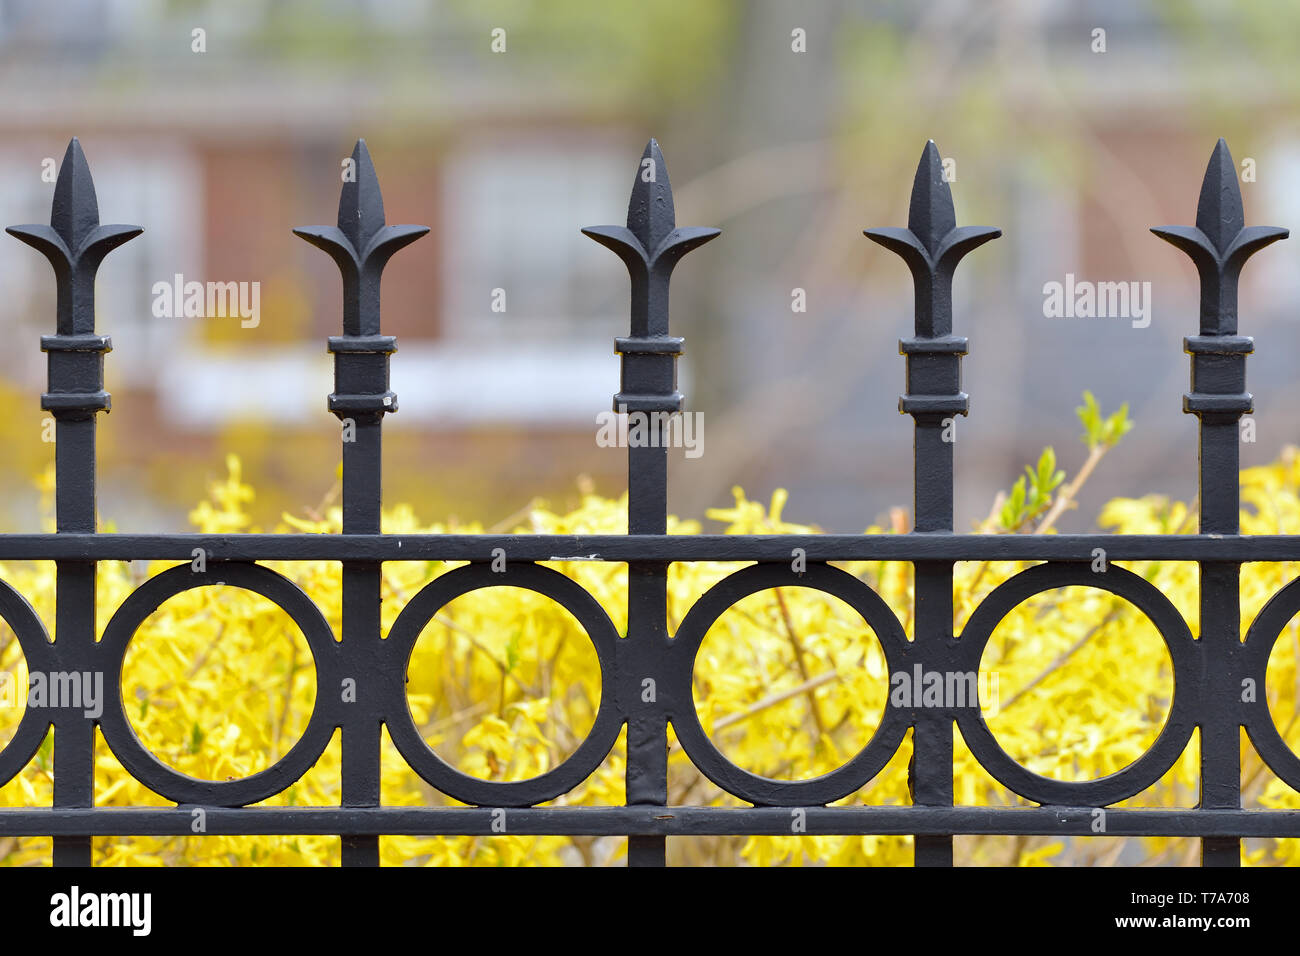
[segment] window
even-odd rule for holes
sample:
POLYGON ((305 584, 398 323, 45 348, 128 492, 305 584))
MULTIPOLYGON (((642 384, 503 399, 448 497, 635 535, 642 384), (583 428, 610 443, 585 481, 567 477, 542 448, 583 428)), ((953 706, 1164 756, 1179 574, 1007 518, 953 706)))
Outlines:
POLYGON ((444 280, 443 327, 453 340, 589 339, 593 320, 624 315, 627 309, 627 276, 612 254, 579 232, 583 226, 623 222, 635 170, 627 149, 579 141, 563 144, 550 140, 520 139, 476 145, 455 154, 447 165, 444 180, 444 280))

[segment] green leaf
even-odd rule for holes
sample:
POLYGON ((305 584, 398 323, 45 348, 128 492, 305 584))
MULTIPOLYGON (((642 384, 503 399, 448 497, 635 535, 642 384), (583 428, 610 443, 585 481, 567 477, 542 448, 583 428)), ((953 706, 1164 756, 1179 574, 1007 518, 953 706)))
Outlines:
POLYGON ((1128 418, 1128 403, 1124 403, 1116 413, 1104 419, 1094 396, 1086 390, 1083 394, 1084 404, 1076 409, 1076 414, 1086 430, 1081 439, 1092 449, 1102 445, 1113 446, 1134 426, 1128 418))
POLYGON ((1013 530, 1019 526, 1023 519, 1024 506, 1026 493, 1025 478, 1021 477, 1016 482, 1010 494, 1001 511, 1000 519, 1003 527, 1008 530, 1013 530))
POLYGON ((1119 410, 1107 419, 1104 426, 1105 439, 1107 444, 1116 444, 1133 428, 1133 422, 1128 419, 1128 403, 1123 403, 1119 410))
POLYGON ((1054 476, 1061 474, 1056 471, 1056 460, 1053 448, 1049 446, 1044 449, 1037 466, 1037 485, 1043 492, 1050 492, 1060 480, 1054 480, 1054 476))
POLYGON ((1082 440, 1091 448, 1098 444, 1100 438, 1102 426, 1099 409, 1095 398, 1091 392, 1085 390, 1083 394, 1084 404, 1076 409, 1076 414, 1085 430, 1082 440))

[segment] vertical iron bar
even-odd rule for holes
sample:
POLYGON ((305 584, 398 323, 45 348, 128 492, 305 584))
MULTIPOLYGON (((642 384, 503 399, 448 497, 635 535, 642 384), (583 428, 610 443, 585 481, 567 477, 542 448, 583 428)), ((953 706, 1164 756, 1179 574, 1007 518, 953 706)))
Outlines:
MULTIPOLYGON (((50 225, 11 226, 7 231, 44 253, 54 268, 57 282, 56 335, 42 336, 41 347, 48 355, 48 390, 40 406, 55 417, 56 527, 57 533, 96 533, 96 412, 110 410, 110 397, 104 389, 103 355, 111 349, 109 337, 95 335, 94 282, 97 268, 109 251, 143 231, 139 226, 101 225, 93 180, 78 139, 70 140, 56 180, 50 225)), ((96 668, 96 561, 60 560, 56 562, 56 600, 54 658, 63 672, 92 674, 96 668)), ((53 807, 92 807, 94 798, 94 739, 96 722, 77 707, 59 706, 52 709, 54 732, 53 807)), ((91 866, 93 837, 56 835, 53 839, 54 866, 91 866)))
MULTIPOLYGON (((908 228, 866 230, 865 235, 902 256, 911 270, 914 282, 915 337, 900 340, 900 351, 907 359, 907 394, 900 398, 899 411, 914 418, 914 534, 952 533, 953 529, 953 447, 955 440, 955 415, 968 415, 968 396, 961 391, 960 362, 968 340, 952 334, 952 277, 957 263, 969 250, 1000 235, 998 229, 956 226, 953 202, 936 145, 929 140, 918 164, 910 200, 908 228)), ((913 751, 908 780, 914 805, 948 807, 953 805, 953 712, 946 707, 913 709, 913 751)), ((953 563, 948 561, 915 561, 915 640, 925 671, 941 671, 948 667, 947 652, 953 637, 953 563)), ((914 861, 917 866, 945 867, 953 865, 953 839, 950 835, 914 835, 914 861)))
MULTIPOLYGON (((649 445, 628 446, 628 533, 665 535, 667 512, 667 450, 662 441, 667 415, 681 413, 683 397, 676 387, 676 361, 684 340, 669 335, 669 284, 673 268, 687 252, 720 234, 716 229, 675 226, 675 211, 666 166, 657 142, 651 138, 643 153, 630 199, 626 226, 602 226, 585 228, 582 232, 615 251, 629 268, 631 336, 616 339, 616 350, 622 357, 622 383, 613 411, 644 416, 649 445)), ((666 686, 660 671, 667 644, 667 561, 629 561, 628 624, 625 653, 620 665, 618 694, 628 707, 627 732, 626 804, 664 806, 668 798, 667 763, 667 723, 662 700, 643 700, 642 680, 666 686)), ((664 866, 666 859, 666 837, 628 836, 628 866, 664 866)))
MULTIPOLYGON (((380 533, 382 415, 357 412, 353 416, 355 440, 343 443, 343 534, 380 533)), ((381 722, 376 712, 374 695, 358 675, 356 714, 342 726, 342 806, 380 806, 381 753, 381 722)), ((376 654, 381 636, 380 618, 382 562, 367 561, 343 561, 341 623, 343 641, 355 649, 365 648, 376 654)), ((379 867, 379 839, 375 835, 341 835, 341 865, 379 867)), ((348 353, 336 354, 336 364, 348 353)), ((346 414, 341 416, 345 429, 348 425, 346 414)))
MULTIPOLYGON (((380 334, 380 289, 383 267, 394 252, 428 232, 425 226, 387 226, 377 175, 363 139, 358 141, 345 170, 336 227, 301 227, 293 232, 332 255, 343 278, 343 335, 328 338, 328 350, 335 355, 335 388, 327 403, 342 425, 343 534, 377 534, 381 532, 382 472, 382 422, 385 414, 397 411, 396 395, 389 388, 389 355, 396 350, 396 338, 380 334)), ((371 663, 380 656, 382 561, 349 560, 342 562, 342 644, 349 678, 355 682, 355 700, 346 699, 342 713, 342 807, 375 807, 381 804, 381 717, 378 682, 368 678, 371 663)), ((341 834, 342 866, 379 866, 380 860, 378 836, 341 834)), ((323 694, 339 694, 339 688, 321 688, 323 694)))
MULTIPOLYGON (((1199 416, 1199 466, 1200 534, 1237 534, 1239 530, 1239 428, 1241 416, 1254 410, 1252 397, 1246 390, 1246 356, 1253 351, 1253 339, 1237 334, 1237 288, 1240 271, 1250 254, 1287 235, 1287 230, 1274 227, 1245 227, 1242 200, 1235 166, 1225 141, 1220 138, 1210 159, 1201 187, 1195 227, 1175 226, 1154 228, 1154 233, 1187 253, 1198 269, 1201 295, 1199 335, 1185 338, 1185 349, 1191 356, 1191 389, 1183 398, 1184 412, 1199 416)), ((1241 695, 1240 563, 1203 560, 1200 569, 1200 650, 1204 658, 1204 683, 1200 689, 1201 809, 1239 809, 1241 805, 1240 731, 1242 726, 1241 695)), ((1240 866, 1240 839, 1233 837, 1202 838, 1202 866, 1226 867, 1240 866)))

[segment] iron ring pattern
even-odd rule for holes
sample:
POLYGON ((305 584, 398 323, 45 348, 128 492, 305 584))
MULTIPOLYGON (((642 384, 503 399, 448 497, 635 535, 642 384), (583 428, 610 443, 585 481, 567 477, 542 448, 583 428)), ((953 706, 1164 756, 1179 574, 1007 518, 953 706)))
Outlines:
POLYGON ((1113 774, 1091 781, 1066 782, 1044 777, 1016 762, 996 741, 978 706, 955 710, 956 720, 969 749, 982 766, 1001 783, 1023 797, 1044 805, 1105 807, 1139 793, 1159 780, 1182 754, 1196 725, 1195 708, 1184 689, 1196 686, 1204 665, 1201 645, 1194 640, 1183 617, 1163 593, 1139 575, 1111 564, 1105 572, 1093 572, 1089 563, 1049 562, 1023 570, 994 589, 975 609, 956 644, 961 654, 960 668, 978 672, 983 653, 997 625, 1019 604, 1041 592, 1068 586, 1083 586, 1106 590, 1141 610, 1159 630, 1173 665, 1174 695, 1164 726, 1151 747, 1133 763, 1113 774))
POLYGON ((302 589, 283 575, 257 564, 241 562, 210 562, 206 571, 195 571, 188 565, 175 566, 146 581, 127 597, 111 618, 96 652, 111 683, 99 722, 105 741, 130 774, 150 789, 179 804, 197 804, 213 806, 245 806, 277 794, 295 782, 320 759, 334 731, 336 713, 322 702, 322 688, 339 687, 341 652, 327 620, 302 589), (260 594, 288 614, 303 635, 313 656, 317 682, 315 703, 305 731, 291 749, 272 766, 247 777, 231 781, 202 780, 178 772, 163 763, 143 745, 128 718, 122 695, 122 669, 128 648, 140 625, 169 598, 194 588, 218 585, 238 588, 260 594))
POLYGON ((810 588, 835 597, 852 607, 874 631, 884 652, 890 674, 902 670, 913 656, 904 629, 888 605, 873 589, 849 573, 829 565, 812 563, 800 574, 784 564, 759 563, 733 573, 710 588, 689 610, 670 644, 673 665, 669 671, 668 699, 671 703, 671 719, 679 740, 695 766, 719 787, 756 805, 783 806, 823 805, 850 795, 879 773, 897 751, 910 724, 903 710, 886 705, 882 718, 870 740, 846 764, 820 777, 801 781, 780 781, 747 772, 723 756, 704 730, 693 702, 692 681, 697 654, 710 628, 726 610, 753 593, 777 587, 810 588))
MULTIPOLYGON (((623 641, 607 613, 590 593, 562 573, 533 563, 510 563, 504 573, 478 561, 446 573, 425 585, 399 613, 369 674, 367 688, 379 700, 376 711, 405 762, 433 787, 461 802, 481 806, 524 807, 546 802, 581 785, 609 754, 638 697, 619 666, 623 641), (486 781, 456 770, 426 745, 415 725, 405 693, 405 676, 416 640, 438 612, 458 596, 493 587, 518 587, 549 597, 572 614, 592 642, 601 668, 601 697, 593 727, 570 758, 540 776, 520 781, 486 781)), ((141 584, 118 608, 91 654, 111 681, 99 723, 108 746, 136 780, 177 804, 244 807, 283 791, 317 763, 335 729, 348 721, 348 707, 321 694, 355 670, 322 614, 302 589, 284 576, 253 562, 214 562, 203 573, 178 565, 141 584), (142 623, 168 599, 194 587, 233 586, 262 595, 288 614, 309 644, 317 674, 316 704, 301 739, 272 767, 236 781, 209 781, 186 776, 163 764, 139 740, 124 709, 121 671, 129 645, 142 623)), ((728 761, 705 732, 695 708, 692 686, 695 662, 708 630, 738 600, 777 587, 810 588, 840 599, 854 609, 879 639, 890 675, 907 669, 925 658, 883 599, 859 578, 830 565, 812 562, 803 573, 775 563, 754 563, 717 582, 694 603, 665 648, 662 698, 679 740, 694 765, 720 788, 757 806, 816 806, 842 799, 868 782, 891 760, 916 718, 915 710, 887 705, 870 740, 845 765, 812 780, 784 781, 758 776, 728 761)), ((1166 721, 1153 745, 1126 769, 1094 781, 1068 782, 1042 777, 1015 761, 998 743, 978 707, 947 708, 975 758, 998 781, 1027 799, 1048 806, 1108 806, 1143 791, 1165 774, 1184 751, 1196 726, 1195 705, 1180 688, 1198 686, 1208 666, 1203 649, 1168 598, 1145 579, 1113 564, 1102 574, 1079 562, 1047 562, 1022 571, 994 589, 973 612, 961 635, 940 652, 954 668, 977 672, 986 646, 999 623, 1022 602, 1044 591, 1070 586, 1094 587, 1117 595, 1145 614, 1158 629, 1173 664, 1174 694, 1166 721)), ((1288 784, 1300 790, 1300 758, 1284 743, 1263 692, 1269 656, 1282 630, 1300 608, 1300 578, 1276 593, 1252 622, 1238 658, 1240 678, 1253 680, 1263 706, 1241 703, 1241 721, 1262 759, 1288 784)), ((0 580, 0 617, 13 629, 32 673, 85 669, 88 658, 64 659, 30 604, 8 584, 0 580)), ((12 739, 0 752, 0 784, 13 778, 34 756, 52 723, 54 711, 28 707, 12 739)))
MULTIPOLYGON (((0 616, 14 633, 26 661, 29 673, 52 674, 65 669, 61 665, 62 651, 51 642, 46 628, 28 601, 7 582, 0 580, 0 616)), ((39 750, 53 720, 53 711, 25 706, 23 715, 12 737, 0 751, 0 786, 5 785, 27 765, 39 750)), ((26 697, 27 688, 13 687, 14 700, 19 695, 26 697)))
POLYGON ((1235 694, 1236 706, 1240 709, 1242 722, 1256 751, 1273 772, 1293 789, 1300 790, 1300 758, 1285 742, 1269 706, 1266 685, 1268 664, 1273 649, 1284 628, 1300 609, 1300 578, 1287 584, 1268 601, 1251 624, 1240 650, 1241 670, 1231 689, 1235 694), (1253 700, 1246 701, 1246 681, 1253 681, 1253 700))
POLYGON ((489 564, 472 563, 441 575, 423 587, 400 612, 383 644, 386 657, 381 698, 388 705, 383 717, 393 742, 404 759, 430 785, 465 804, 520 808, 548 801, 575 788, 598 768, 615 744, 624 719, 616 703, 618 695, 614 692, 619 635, 609 616, 593 596, 572 579, 552 569, 531 563, 505 564, 503 571, 494 571, 489 564), (548 597, 569 612, 584 629, 597 654, 601 677, 601 698, 592 727, 577 749, 563 762, 539 776, 519 781, 488 781, 460 772, 429 748, 416 728, 406 695, 405 678, 415 644, 425 627, 444 606, 466 593, 493 587, 519 587, 548 597))

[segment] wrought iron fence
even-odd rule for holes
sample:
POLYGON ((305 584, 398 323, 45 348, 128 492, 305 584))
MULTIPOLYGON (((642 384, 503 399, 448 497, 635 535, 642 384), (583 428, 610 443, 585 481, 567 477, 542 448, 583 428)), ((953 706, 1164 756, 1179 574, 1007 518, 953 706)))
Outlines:
MULTIPOLYGON (((865 231, 905 261, 915 284, 915 335, 900 342, 908 373, 899 409, 914 418, 914 531, 896 535, 667 535, 665 416, 649 414, 650 441, 628 449, 628 535, 380 534, 381 427, 398 402, 388 383, 395 338, 381 334, 379 288, 387 259, 428 229, 386 225, 378 179, 363 141, 354 150, 355 178, 343 185, 337 224, 293 230, 332 257, 343 278, 343 333, 327 340, 336 364, 329 410, 356 430, 343 444, 342 534, 98 534, 95 513, 95 415, 110 408, 102 373, 110 339, 94 330, 94 278, 105 255, 142 231, 138 226, 100 225, 93 182, 80 145, 73 138, 58 174, 50 223, 7 230, 48 257, 57 281, 57 332, 41 339, 50 374, 42 405, 56 420, 57 532, 0 535, 0 560, 55 560, 57 568, 56 642, 23 596, 0 581, 0 609, 33 672, 107 674, 105 709, 98 719, 73 706, 28 707, 0 759, 0 785, 22 771, 53 728, 53 807, 0 809, 0 836, 52 836, 55 865, 90 865, 93 835, 192 835, 192 810, 204 808, 207 835, 339 834, 342 865, 378 865, 380 835, 493 835, 506 814, 513 835, 627 835, 629 865, 662 865, 669 835, 913 834, 917 865, 950 866, 954 834, 1094 835, 1095 809, 1109 807, 1106 835, 1200 837, 1205 865, 1237 866, 1242 837, 1300 837, 1300 812, 1241 808, 1240 728, 1278 778, 1300 790, 1300 760, 1280 736, 1265 699, 1243 701, 1243 680, 1263 688, 1271 648, 1300 605, 1300 580, 1276 593, 1241 639, 1238 573, 1243 562, 1300 560, 1300 537, 1239 535, 1238 424, 1252 406, 1244 375, 1253 340, 1237 333, 1237 280, 1246 258, 1288 231, 1246 226, 1233 160, 1220 139, 1204 178, 1195 225, 1152 230, 1190 256, 1201 276, 1200 328, 1185 340, 1193 377, 1183 407, 1200 425, 1200 531, 1184 535, 978 535, 953 533, 952 417, 968 412, 959 374, 968 339, 953 332, 951 283, 959 260, 1000 231, 958 225, 935 144, 926 145, 913 185, 908 226, 865 231), (1147 752, 1119 773, 1083 783, 1039 777, 1015 761, 994 739, 975 698, 965 706, 887 707, 869 743, 841 768, 815 779, 781 782, 747 772, 725 758, 702 728, 692 697, 692 674, 700 642, 723 612, 749 594, 774 587, 809 587, 844 600, 875 631, 891 671, 974 672, 998 621, 1035 593, 1071 585, 1104 589, 1133 604, 1155 622, 1172 661, 1175 691, 1164 727, 1147 752), (257 592, 284 610, 301 630, 314 658, 318 693, 303 737, 272 767, 243 779, 206 782, 175 772, 142 746, 123 708, 120 671, 134 632, 163 601, 186 590, 220 583, 257 592), (470 591, 504 584, 544 594, 572 613, 595 646, 603 689, 593 727, 571 756, 538 778, 512 782, 486 781, 460 772, 425 746, 406 703, 405 672, 416 638, 441 607, 470 591), (1197 562, 1200 572, 1200 636, 1152 583, 1120 567, 1093 570, 1097 547, 1111 560, 1197 562), (1188 747, 1194 727, 1200 730, 1201 800, 1196 809, 1153 810, 1112 807, 1157 782, 1188 747), (982 766, 1001 784, 1039 806, 1022 810, 953 806, 953 724, 982 766), (577 557, 628 564, 628 625, 625 638, 591 593, 543 563, 577 557), (130 776, 178 806, 164 809, 93 806, 95 725, 130 776), (319 758, 336 730, 342 731, 341 806, 250 807, 294 784, 319 758), (402 758, 426 782, 465 807, 382 806, 380 795, 381 728, 386 728, 402 758), (953 633, 953 566, 956 561, 1040 562, 993 589, 958 635, 953 633), (341 640, 300 587, 258 561, 341 561, 343 586, 341 640), (914 640, 873 588, 831 561, 910 561, 915 571, 914 640), (707 590, 670 636, 666 617, 667 571, 671 562, 753 562, 707 590), (626 805, 611 807, 538 807, 580 785, 601 763, 627 725, 626 805), (134 590, 98 636, 94 622, 97 561, 180 561, 134 590), (386 637, 380 626, 380 579, 384 561, 469 562, 432 580, 403 608, 386 637), (668 724, 691 761, 712 782, 752 807, 668 806, 668 724), (912 729, 911 806, 827 806, 861 788, 885 767, 912 729), (329 691, 355 680, 354 700, 329 691), (505 571, 490 567, 504 550, 505 571)), ((686 253, 719 235, 716 229, 677 226, 664 157, 652 139, 639 162, 625 226, 595 226, 582 231, 620 256, 631 281, 631 335, 615 340, 623 369, 616 410, 677 413, 676 363, 684 339, 670 335, 668 297, 671 272, 686 253)))

